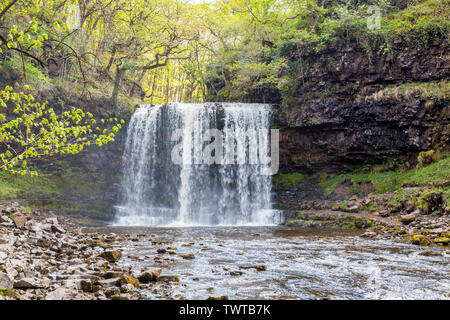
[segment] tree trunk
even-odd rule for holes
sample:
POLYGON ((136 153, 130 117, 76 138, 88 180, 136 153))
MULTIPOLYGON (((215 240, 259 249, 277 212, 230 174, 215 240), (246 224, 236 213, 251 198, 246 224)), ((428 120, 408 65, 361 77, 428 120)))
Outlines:
POLYGON ((121 79, 125 70, 122 67, 121 69, 118 65, 115 78, 114 87, 112 95, 112 105, 114 109, 117 107, 117 102, 120 84, 121 79))

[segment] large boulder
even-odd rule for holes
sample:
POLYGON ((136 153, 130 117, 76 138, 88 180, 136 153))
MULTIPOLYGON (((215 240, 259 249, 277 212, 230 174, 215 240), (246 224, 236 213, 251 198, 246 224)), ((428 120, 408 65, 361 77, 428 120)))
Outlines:
POLYGON ((30 278, 24 278, 14 282, 14 288, 21 289, 33 289, 48 288, 49 284, 47 281, 40 281, 36 279, 30 278))
POLYGON ((14 282, 13 280, 8 274, 1 272, 0 275, 0 289, 5 290, 6 290, 13 287, 14 282))

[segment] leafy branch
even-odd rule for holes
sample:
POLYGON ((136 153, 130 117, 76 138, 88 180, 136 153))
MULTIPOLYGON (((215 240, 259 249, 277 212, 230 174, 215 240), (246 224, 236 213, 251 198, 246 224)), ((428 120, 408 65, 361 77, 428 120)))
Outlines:
POLYGON ((104 119, 98 121, 94 119, 92 114, 76 108, 57 114, 52 108, 48 107, 48 102, 36 103, 32 95, 24 93, 29 89, 26 85, 21 92, 14 91, 12 87, 8 86, 0 92, 0 107, 12 112, 14 116, 9 121, 6 113, 0 113, 0 140, 2 145, 0 149, 0 169, 23 175, 30 173, 35 176, 36 172, 30 171, 27 166, 27 160, 39 159, 44 156, 49 157, 64 154, 77 154, 90 145, 96 145, 101 146, 114 140, 115 134, 121 129, 123 121, 116 118, 104 119))

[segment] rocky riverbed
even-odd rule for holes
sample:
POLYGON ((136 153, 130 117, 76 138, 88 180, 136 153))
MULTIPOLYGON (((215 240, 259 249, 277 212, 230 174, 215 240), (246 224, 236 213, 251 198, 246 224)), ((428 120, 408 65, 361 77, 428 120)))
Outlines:
MULTIPOLYGON (((250 227, 154 228, 127 228, 121 227, 83 228, 68 217, 22 207, 17 203, 0 206, 0 299, 33 299, 42 300, 79 299, 117 299, 123 300, 146 299, 227 299, 260 299, 273 298, 277 299, 404 298, 448 298, 448 248, 444 242, 431 242, 426 246, 416 246, 405 241, 385 240, 396 232, 403 235, 404 224, 397 219, 337 211, 304 211, 288 222, 286 226, 250 227), (397 281, 397 288, 390 287, 391 281, 397 281)), ((434 225, 438 219, 432 222, 416 220, 407 228, 419 228, 434 225)), ((427 244, 418 240, 416 244, 427 244)), ((448 231, 444 221, 443 229, 448 231)))
MULTIPOLYGON (((160 277, 161 269, 133 268, 124 267, 120 262, 122 255, 122 247, 116 244, 128 238, 125 234, 119 237, 114 234, 84 234, 78 226, 71 223, 69 218, 58 216, 52 213, 44 213, 34 210, 30 211, 25 208, 19 207, 18 203, 12 203, 11 206, 1 208, 0 219, 0 299, 36 299, 40 300, 83 299, 139 299, 143 291, 157 281, 167 282, 168 287, 173 279, 169 277, 160 277)), ((164 283, 160 288, 164 291, 164 283)))

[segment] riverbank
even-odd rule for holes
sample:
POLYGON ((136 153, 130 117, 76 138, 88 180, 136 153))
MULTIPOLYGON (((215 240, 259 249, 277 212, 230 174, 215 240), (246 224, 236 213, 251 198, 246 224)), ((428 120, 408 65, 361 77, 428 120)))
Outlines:
MULTIPOLYGON (((366 211, 357 212, 329 210, 303 210, 297 212, 289 211, 287 218, 286 225, 298 228, 324 230, 330 229, 357 230, 364 230, 362 237, 373 239, 394 239, 418 245, 431 246, 441 246, 448 247, 450 235, 450 222, 448 217, 428 216, 421 215, 417 213, 410 213, 406 215, 390 216, 380 216, 378 212, 374 214, 366 211)), ((320 205, 320 201, 315 203, 320 205)))
POLYGON ((352 229, 367 229, 366 236, 376 238, 397 238, 421 245, 448 245, 450 237, 450 158, 445 156, 440 160, 433 159, 435 152, 420 153, 416 164, 394 163, 369 167, 359 167, 338 175, 334 174, 320 173, 309 175, 297 173, 283 174, 276 176, 274 180, 277 208, 285 211, 287 223, 315 227, 343 227, 352 229), (314 213, 312 217, 307 217, 310 211, 314 213), (328 224, 319 221, 335 221, 328 224))
POLYGON ((161 276, 161 269, 130 268, 121 263, 124 240, 139 240, 127 235, 118 236, 114 234, 83 233, 79 225, 72 222, 70 218, 58 215, 52 212, 46 213, 20 206, 14 202, 7 206, 0 206, 0 300, 5 299, 69 300, 114 299, 126 300, 142 298, 144 290, 149 290, 152 284, 158 281, 163 283, 159 290, 164 291, 165 285, 170 286, 171 282, 176 281, 176 277, 161 276))
MULTIPOLYGON (((248 281, 256 277, 269 275, 264 272, 274 267, 274 263, 297 268, 292 259, 299 251, 294 244, 301 240, 318 246, 325 238, 316 236, 338 234, 326 240, 328 245, 339 246, 343 239, 353 239, 351 243, 360 244, 369 241, 368 246, 379 246, 378 240, 400 236, 403 240, 414 228, 420 228, 424 238, 435 234, 429 226, 441 222, 444 232, 448 232, 448 221, 424 219, 418 218, 415 225, 406 226, 392 217, 379 217, 372 214, 326 210, 306 210, 297 214, 295 219, 288 220, 286 227, 267 232, 266 227, 256 227, 257 232, 241 227, 228 228, 224 231, 207 228, 181 229, 151 229, 91 228, 87 230, 68 216, 62 216, 52 212, 44 212, 12 203, 0 205, 0 216, 0 299, 31 299, 42 300, 79 299, 83 300, 100 299, 129 300, 155 298, 163 299, 182 298, 181 292, 191 285, 196 286, 196 267, 201 259, 208 259, 203 263, 212 263, 209 254, 226 246, 237 246, 237 257, 244 255, 246 259, 239 258, 239 263, 231 261, 227 250, 212 260, 222 261, 223 267, 211 265, 213 274, 224 274, 231 279, 251 277, 248 281), (284 239, 282 246, 294 251, 283 258, 267 261, 258 254, 263 246, 281 241, 271 238, 275 235, 284 239), (337 224, 332 233, 325 227, 337 224), (252 245, 258 248, 255 252, 247 252, 252 245), (200 232, 205 234, 198 236, 192 235, 200 232)), ((428 249, 418 251, 419 256, 441 257, 447 254, 443 246, 447 244, 442 241, 412 241, 417 244, 428 245, 428 249)), ((206 290, 202 298, 227 298, 226 291, 210 292, 206 290)), ((270 275, 275 277, 278 271, 271 270, 270 275)), ((399 245, 406 242, 396 240, 399 245)))

